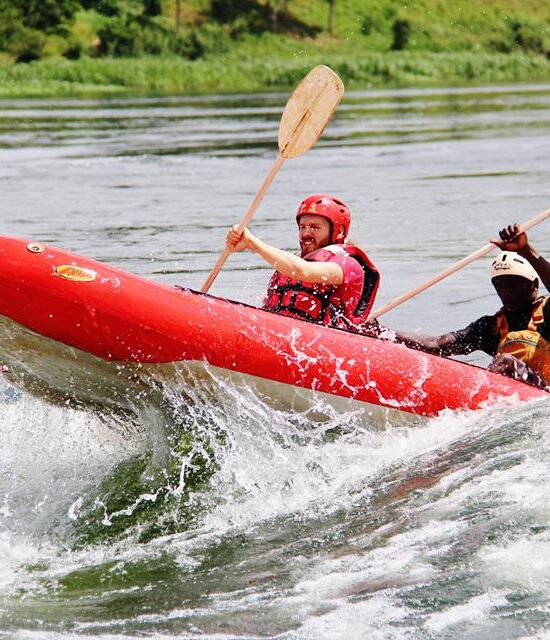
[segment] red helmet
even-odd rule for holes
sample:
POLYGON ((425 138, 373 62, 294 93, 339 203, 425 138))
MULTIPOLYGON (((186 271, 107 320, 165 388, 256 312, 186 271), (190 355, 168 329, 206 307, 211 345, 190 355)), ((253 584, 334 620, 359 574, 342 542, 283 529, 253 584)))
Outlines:
POLYGON ((332 230, 332 235, 331 242, 336 243, 343 243, 348 234, 351 223, 351 214, 347 205, 343 202, 329 195, 323 194, 317 194, 309 196, 303 200, 299 207, 296 217, 297 222, 302 215, 309 214, 322 216, 330 221, 332 230), (340 225, 344 225, 344 237, 337 238, 339 231, 340 225))

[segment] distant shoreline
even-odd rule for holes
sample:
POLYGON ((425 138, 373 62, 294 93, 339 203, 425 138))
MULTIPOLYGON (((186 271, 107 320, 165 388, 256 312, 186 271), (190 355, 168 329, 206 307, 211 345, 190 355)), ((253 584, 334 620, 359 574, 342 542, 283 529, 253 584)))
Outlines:
POLYGON ((310 69, 317 64, 328 64, 340 75, 349 90, 377 88, 448 86, 468 86, 486 83, 541 82, 550 81, 550 62, 545 56, 533 54, 511 54, 464 52, 442 53, 400 51, 382 53, 366 52, 357 57, 330 54, 308 54, 291 58, 263 57, 249 60, 230 56, 191 61, 175 56, 127 58, 82 58, 73 62, 62 58, 48 58, 27 64, 0 62, 0 98, 63 97, 102 97, 132 95, 202 95, 206 94, 269 91, 291 88, 310 69))

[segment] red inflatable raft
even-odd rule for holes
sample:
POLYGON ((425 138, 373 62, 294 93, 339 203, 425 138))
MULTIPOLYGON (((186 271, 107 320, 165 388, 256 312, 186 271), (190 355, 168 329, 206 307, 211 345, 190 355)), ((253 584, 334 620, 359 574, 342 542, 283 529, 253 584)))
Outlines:
POLYGON ((549 396, 545 392, 468 364, 419 352, 396 344, 273 314, 244 304, 151 281, 63 250, 20 239, 0 236, 0 363, 15 382, 46 397, 69 398, 80 404, 124 404, 128 395, 139 396, 141 387, 130 384, 138 376, 142 381, 151 376, 183 385, 202 384, 198 369, 243 384, 250 384, 278 402, 299 392, 331 400, 338 406, 362 407, 370 415, 376 408, 432 417, 444 410, 474 409, 508 396, 520 401, 549 396))

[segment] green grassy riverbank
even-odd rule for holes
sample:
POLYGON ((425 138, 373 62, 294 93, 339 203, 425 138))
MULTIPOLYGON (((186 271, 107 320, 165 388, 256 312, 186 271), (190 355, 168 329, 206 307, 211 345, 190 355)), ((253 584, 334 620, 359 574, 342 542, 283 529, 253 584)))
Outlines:
POLYGON ((246 92, 291 88, 311 68, 317 64, 328 64, 340 75, 348 89, 363 89, 371 87, 402 86, 440 86, 514 82, 542 82, 550 80, 550 62, 544 57, 533 54, 512 54, 461 52, 444 53, 399 51, 382 53, 368 52, 358 56, 320 52, 309 53, 285 59, 264 57, 244 59, 227 56, 191 61, 175 56, 127 58, 83 58, 74 61, 61 58, 48 58, 23 65, 7 63, 0 64, 0 98, 29 97, 93 97, 115 95, 153 95, 246 92))
POLYGON ((314 65, 323 63, 335 68, 349 89, 394 86, 434 86, 524 82, 550 81, 550 2, 538 0, 429 0, 325 0, 59 0, 50 3, 33 0, 0 0, 0 98, 32 97, 223 93, 289 89, 314 65))

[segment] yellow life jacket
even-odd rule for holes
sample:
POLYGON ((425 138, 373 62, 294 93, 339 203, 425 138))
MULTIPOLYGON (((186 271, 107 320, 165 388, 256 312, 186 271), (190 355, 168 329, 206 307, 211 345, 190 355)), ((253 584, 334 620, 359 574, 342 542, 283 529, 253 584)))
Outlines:
POLYGON ((499 343, 495 355, 506 354, 512 355, 525 363, 534 371, 550 382, 550 342, 540 334, 540 327, 544 322, 543 310, 549 298, 541 297, 536 300, 533 306, 530 319, 526 329, 517 331, 510 331, 506 317, 502 311, 497 314, 497 331, 500 337, 499 343))

